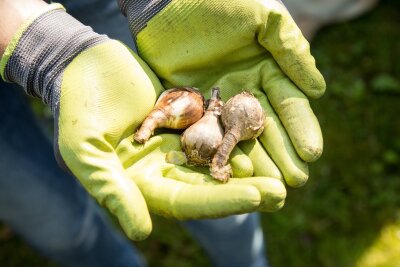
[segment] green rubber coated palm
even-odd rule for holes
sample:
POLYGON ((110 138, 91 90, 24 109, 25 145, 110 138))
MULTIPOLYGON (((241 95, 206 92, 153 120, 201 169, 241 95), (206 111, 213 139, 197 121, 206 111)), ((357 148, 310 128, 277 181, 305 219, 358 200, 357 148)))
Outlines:
MULTIPOLYGON (((57 154, 58 158, 81 183, 89 193, 116 216, 128 237, 135 240, 145 239, 153 229, 149 212, 154 212, 165 216, 181 219, 213 218, 256 211, 274 211, 282 207, 286 194, 286 190, 281 180, 272 178, 251 178, 253 174, 265 175, 253 169, 259 164, 254 158, 258 150, 262 149, 257 142, 247 147, 246 154, 238 148, 232 154, 230 162, 235 176, 243 178, 233 178, 229 183, 220 184, 208 176, 208 169, 177 166, 166 162, 166 153, 172 150, 181 150, 179 134, 158 134, 143 145, 133 142, 133 134, 153 108, 157 98, 164 89, 156 76, 148 66, 122 43, 105 38, 88 46, 81 40, 76 52, 65 57, 51 52, 52 50, 42 48, 37 64, 23 64, 9 59, 13 56, 30 57, 29 53, 18 54, 19 44, 33 50, 38 49, 39 36, 45 36, 47 32, 36 35, 35 27, 30 27, 38 16, 49 14, 56 9, 63 9, 58 5, 50 5, 24 23, 14 36, 0 62, 0 71, 3 77, 6 66, 11 66, 22 76, 48 68, 45 58, 50 59, 51 64, 60 59, 64 65, 55 78, 51 75, 55 73, 43 72, 39 80, 42 86, 45 78, 56 79, 55 84, 40 92, 56 97, 55 114, 55 130, 57 154), (32 38, 24 33, 36 36, 35 42, 29 42, 32 38)), ((70 32, 57 31, 53 31, 52 38, 47 40, 46 47, 60 48, 55 40, 58 34, 70 32)), ((84 27, 84 32, 93 37, 95 34, 84 27)))
MULTIPOLYGON (((276 0, 193 0, 172 0, 146 22, 146 26, 135 35, 139 54, 157 75, 165 87, 184 86, 194 86, 200 89, 204 95, 210 95, 211 88, 217 86, 221 88, 221 96, 224 101, 243 90, 248 90, 258 98, 264 108, 267 117, 263 134, 257 139, 261 142, 243 142, 238 145, 252 159, 256 175, 270 176, 280 178, 284 177, 287 184, 296 187, 303 185, 308 179, 308 162, 312 162, 319 158, 323 149, 323 141, 319 123, 311 108, 307 97, 318 98, 325 92, 325 81, 317 68, 308 43, 284 6, 276 0)), ((136 14, 127 14, 130 22, 135 21, 136 14)))
MULTIPOLYGON (((202 169, 191 169, 170 164, 165 161, 165 155, 169 150, 180 150, 180 136, 176 134, 166 134, 155 136, 143 145, 133 142, 134 132, 150 112, 158 96, 163 89, 157 78, 141 60, 122 44, 116 41, 110 41, 85 50, 75 58, 66 68, 62 78, 58 125, 58 147, 65 164, 91 194, 117 217, 122 227, 129 237, 136 240, 144 239, 151 231, 152 226, 149 211, 166 216, 181 219, 212 218, 261 210, 273 211, 282 207, 286 194, 285 187, 281 181, 273 178, 265 178, 255 181, 251 178, 232 179, 232 182, 218 185, 204 173, 202 169), (263 184, 271 184, 267 192, 263 184)), ((244 173, 251 168, 247 166, 250 160, 238 152, 236 163, 231 164, 244 173)))

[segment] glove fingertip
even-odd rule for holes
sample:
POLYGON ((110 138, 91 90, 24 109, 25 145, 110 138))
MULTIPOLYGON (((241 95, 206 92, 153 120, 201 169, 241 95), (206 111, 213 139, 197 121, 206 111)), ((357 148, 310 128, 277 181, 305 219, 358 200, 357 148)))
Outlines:
POLYGON ((312 81, 311 86, 308 87, 311 89, 307 90, 303 90, 308 97, 315 99, 317 99, 323 96, 326 90, 326 84, 325 80, 322 75, 323 74, 318 73, 317 77, 315 77, 312 81))
POLYGON ((148 223, 134 226, 136 227, 128 230, 125 230, 125 232, 130 239, 134 241, 142 241, 144 240, 151 234, 152 230, 152 225, 151 221, 148 223))
POLYGON ((281 201, 276 203, 275 205, 263 206, 259 206, 261 207, 257 210, 260 212, 274 212, 278 211, 283 208, 283 207, 285 203, 285 199, 281 201))
POLYGON ((268 188, 266 189, 267 193, 266 193, 262 203, 261 204, 259 210, 261 211, 268 212, 273 212, 277 211, 283 207, 286 199, 287 193, 286 189, 284 185, 280 180, 272 178, 268 178, 268 188))
POLYGON ((323 148, 321 146, 317 145, 318 146, 313 146, 303 147, 299 149, 299 154, 300 158, 307 162, 314 162, 320 158, 323 152, 323 148))
POLYGON ((286 183, 291 187, 296 188, 301 187, 306 183, 308 179, 308 175, 302 174, 298 174, 300 175, 294 175, 290 177, 287 177, 286 175, 285 179, 286 183))

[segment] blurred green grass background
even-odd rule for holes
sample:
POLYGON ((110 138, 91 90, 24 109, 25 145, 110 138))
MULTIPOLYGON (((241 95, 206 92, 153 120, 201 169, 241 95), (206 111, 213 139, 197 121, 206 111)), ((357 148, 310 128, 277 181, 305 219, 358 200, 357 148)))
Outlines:
MULTIPOLYGON (((281 211, 273 214, 263 214, 262 219, 267 245, 267 254, 272 267, 400 267, 400 141, 400 54, 400 1, 387 1, 380 2, 378 7, 366 15, 351 21, 323 28, 312 41, 312 49, 318 65, 326 79, 328 87, 324 97, 311 103, 320 121, 324 136, 324 154, 320 160, 311 165, 310 181, 301 189, 289 189, 286 205, 281 211)), ((154 216, 154 231, 150 238, 136 244, 148 260, 150 266, 176 267, 211 266, 202 250, 176 222, 154 216)), ((39 255, 15 235, 5 225, 0 225, 0 266, 11 267, 27 266, 36 267, 58 266, 39 255)), ((33 107, 39 116, 46 118, 49 114, 38 101, 33 101, 33 107)))

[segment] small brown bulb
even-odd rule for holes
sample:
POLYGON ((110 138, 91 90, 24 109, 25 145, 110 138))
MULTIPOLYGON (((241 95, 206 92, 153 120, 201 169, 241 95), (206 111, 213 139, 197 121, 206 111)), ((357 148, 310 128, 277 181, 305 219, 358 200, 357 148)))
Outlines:
POLYGON ((225 129, 225 132, 221 146, 218 149, 212 161, 211 168, 211 175, 215 178, 223 182, 227 182, 232 175, 231 167, 227 163, 230 154, 235 146, 239 141, 251 139, 258 137, 262 132, 264 128, 265 116, 263 109, 259 101, 250 93, 245 91, 231 98, 227 101, 222 109, 221 115, 221 119, 225 129))
POLYGON ((201 165, 206 166, 210 165, 212 159, 218 148, 221 144, 224 133, 220 120, 221 108, 223 103, 220 99, 219 92, 219 88, 213 88, 211 98, 208 102, 208 106, 204 116, 198 121, 185 130, 181 138, 182 147, 188 160, 187 165, 201 165))
POLYGON ((173 88, 163 92, 158 99, 153 109, 144 121, 139 129, 134 136, 134 140, 139 143, 143 143, 147 141, 153 133, 156 128, 185 129, 197 121, 203 116, 204 110, 204 98, 200 92, 194 87, 183 87, 181 88, 173 88))

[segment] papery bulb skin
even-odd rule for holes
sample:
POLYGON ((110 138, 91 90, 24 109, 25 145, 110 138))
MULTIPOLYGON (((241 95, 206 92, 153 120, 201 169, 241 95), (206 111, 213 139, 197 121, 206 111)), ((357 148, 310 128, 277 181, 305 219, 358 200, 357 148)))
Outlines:
POLYGON ((211 98, 208 102, 208 106, 203 117, 198 121, 185 130, 181 138, 182 148, 185 153, 188 160, 187 164, 192 165, 209 166, 213 157, 221 143, 224 135, 224 131, 220 121, 221 108, 223 103, 220 99, 219 92, 219 88, 213 88, 211 98))
POLYGON ((258 137, 262 132, 264 130, 265 116, 263 109, 260 103, 257 98, 247 91, 244 91, 239 94, 229 99, 226 104, 223 108, 221 112, 221 120, 226 132, 234 131, 233 132, 239 131, 239 141, 253 139, 258 137))
POLYGON ((222 143, 213 158, 211 165, 211 175, 215 178, 223 182, 227 182, 232 175, 231 165, 227 164, 230 154, 235 146, 239 141, 257 138, 262 132, 264 130, 265 116, 263 109, 259 101, 249 92, 244 91, 239 94, 229 99, 225 104, 221 112, 221 120, 225 130, 225 132, 222 143))
POLYGON ((200 119, 204 113, 204 98, 200 92, 194 87, 182 87, 180 88, 174 88, 164 91, 159 97, 153 109, 144 121, 139 129, 134 136, 134 140, 139 143, 145 143, 152 135, 155 129, 160 128, 181 129, 185 129, 200 119))

